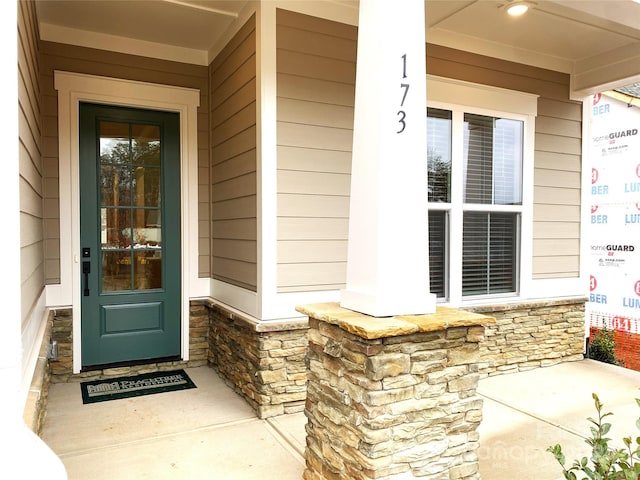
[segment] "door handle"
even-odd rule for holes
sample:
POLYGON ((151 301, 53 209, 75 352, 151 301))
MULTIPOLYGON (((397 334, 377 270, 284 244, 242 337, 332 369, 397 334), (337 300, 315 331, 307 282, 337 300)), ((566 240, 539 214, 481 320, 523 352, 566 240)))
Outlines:
POLYGON ((89 284, 89 274, 91 269, 91 265, 90 261, 83 261, 82 264, 82 271, 84 275, 84 289, 83 293, 85 297, 90 295, 89 284))

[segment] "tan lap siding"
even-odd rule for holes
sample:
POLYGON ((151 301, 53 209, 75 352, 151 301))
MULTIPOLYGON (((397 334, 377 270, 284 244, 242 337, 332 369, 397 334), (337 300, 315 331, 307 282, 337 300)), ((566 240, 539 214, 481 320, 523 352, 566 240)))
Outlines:
POLYGON ((581 169, 581 105, 543 98, 538 101, 538 118, 536 122, 536 154, 534 184, 535 209, 534 213, 533 274, 534 278, 562 278, 579 276, 581 169))
POLYGON ((39 40, 35 4, 31 2, 18 2, 18 82, 19 159, 20 225, 21 295, 21 318, 23 326, 44 288, 45 278, 43 223, 43 200, 45 186, 43 182, 43 167, 41 147, 41 111, 39 77, 39 40))
POLYGON ((43 149, 45 184, 46 188, 44 203, 45 217, 46 275, 47 283, 52 284, 59 283, 59 222, 58 187, 57 94, 54 88, 54 71, 57 70, 199 89, 200 93, 200 105, 198 109, 198 162, 199 276, 206 277, 210 275, 209 242, 209 125, 207 67, 174 62, 49 42, 41 42, 41 77, 43 112, 43 149))
POLYGON ((212 274, 213 278, 255 291, 257 287, 257 233, 256 120, 256 44, 255 17, 252 17, 240 30, 220 53, 209 67, 209 76, 211 96, 211 190, 212 274))
POLYGON ((354 27, 281 10, 277 11, 277 104, 278 120, 277 127, 278 161, 277 190, 278 219, 277 282, 279 292, 343 289, 346 275, 346 262, 354 98, 355 92, 355 68, 357 31, 354 27))
MULTIPOLYGON (((284 292, 343 288, 345 270, 351 142, 355 72, 355 50, 356 28, 346 25, 280 10, 277 17, 278 119, 278 291, 284 292)), ((578 277, 580 234, 581 104, 568 99, 569 77, 564 74, 433 45, 427 45, 427 66, 429 74, 531 93, 539 95, 534 168, 534 181, 533 275, 536 279, 578 277)))
POLYGON ((534 179, 523 179, 534 183, 533 240, 533 279, 579 277, 580 241, 581 148, 582 108, 580 103, 569 100, 569 75, 473 54, 434 45, 427 45, 427 67, 430 74, 532 93, 539 95, 535 142, 534 179))

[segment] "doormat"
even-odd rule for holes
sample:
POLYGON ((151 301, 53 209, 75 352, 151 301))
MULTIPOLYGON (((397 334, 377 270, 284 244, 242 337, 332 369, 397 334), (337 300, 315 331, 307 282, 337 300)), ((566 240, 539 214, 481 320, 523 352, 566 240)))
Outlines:
POLYGON ((131 376, 85 382, 81 382, 81 388, 83 404, 93 403, 165 392, 195 388, 198 388, 188 376, 184 370, 176 370, 174 371, 166 371, 147 373, 131 376))

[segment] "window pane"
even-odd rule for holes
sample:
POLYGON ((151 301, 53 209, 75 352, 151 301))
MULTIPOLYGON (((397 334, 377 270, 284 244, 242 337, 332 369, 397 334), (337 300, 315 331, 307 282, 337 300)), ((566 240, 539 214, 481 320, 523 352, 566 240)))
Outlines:
POLYGON ((449 111, 429 108, 427 114, 427 137, 428 159, 428 200, 431 202, 450 202, 451 170, 451 125, 452 113, 449 111))
POLYGON ((516 273, 518 214, 506 213, 466 212, 463 217, 463 295, 475 295, 516 292, 516 273))
POLYGON ((512 205, 520 205, 522 201, 522 174, 523 122, 515 120, 490 117, 465 113, 464 120, 464 199, 465 203, 512 205))
POLYGON ((430 284, 430 293, 434 294, 439 298, 446 298, 447 270, 447 266, 448 250, 446 241, 447 219, 447 213, 443 211, 429 211, 429 262, 430 284))

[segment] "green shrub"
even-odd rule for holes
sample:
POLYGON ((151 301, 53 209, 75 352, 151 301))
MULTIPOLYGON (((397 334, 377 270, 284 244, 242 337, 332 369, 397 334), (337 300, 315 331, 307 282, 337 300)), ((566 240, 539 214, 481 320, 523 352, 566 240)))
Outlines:
POLYGON ((620 363, 616 357, 614 352, 615 350, 614 331, 604 328, 602 329, 598 329, 594 335, 589 345, 588 354, 589 358, 602 362, 616 365, 620 365, 620 363))
MULTIPOLYGON (((608 443, 612 440, 606 437, 612 424, 603 422, 604 417, 611 416, 612 412, 602 413, 602 403, 594 392, 593 397, 598 416, 597 420, 589 417, 588 421, 594 425, 590 427, 591 436, 584 441, 591 446, 592 453, 590 458, 584 457, 580 460, 575 460, 569 469, 565 469, 566 459, 559 444, 546 448, 553 455, 562 468, 565 480, 578 480, 577 473, 586 474, 580 480, 640 480, 640 436, 633 441, 631 436, 622 438, 625 448, 620 449, 610 448, 608 443)), ((636 422, 636 427, 640 430, 640 416, 636 422)), ((640 399, 636 399, 636 403, 640 406, 640 399)))

